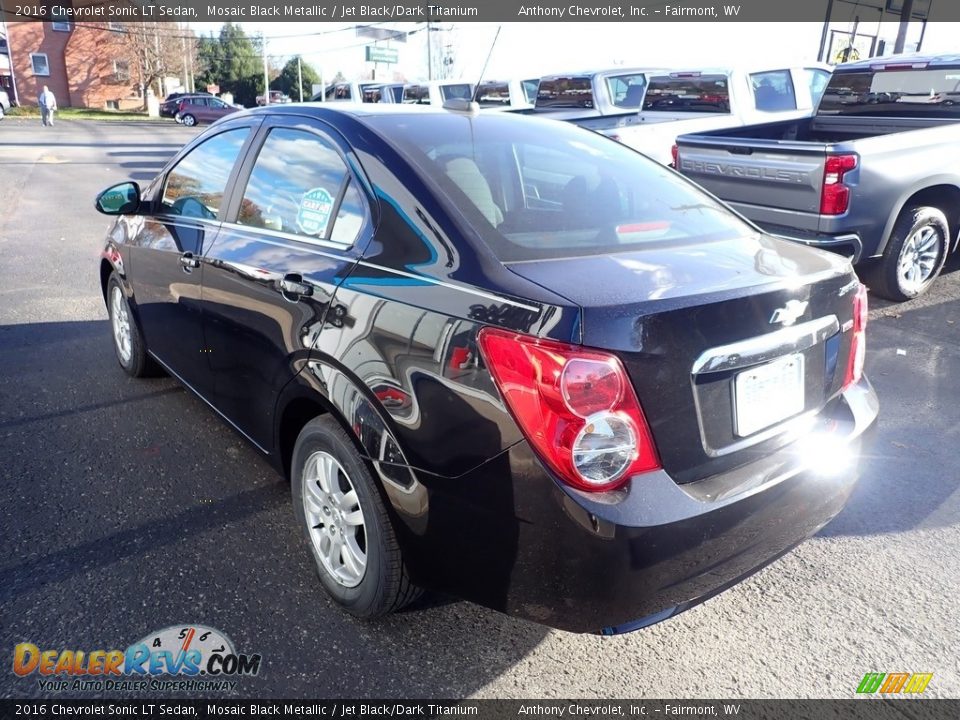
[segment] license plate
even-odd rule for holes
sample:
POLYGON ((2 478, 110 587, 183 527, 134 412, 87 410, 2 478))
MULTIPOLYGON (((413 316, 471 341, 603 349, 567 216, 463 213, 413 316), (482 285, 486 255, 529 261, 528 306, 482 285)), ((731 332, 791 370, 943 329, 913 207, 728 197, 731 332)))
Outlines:
POLYGON ((738 373, 734 378, 735 410, 735 431, 738 436, 745 437, 797 414, 803 411, 805 402, 804 355, 796 354, 738 373))

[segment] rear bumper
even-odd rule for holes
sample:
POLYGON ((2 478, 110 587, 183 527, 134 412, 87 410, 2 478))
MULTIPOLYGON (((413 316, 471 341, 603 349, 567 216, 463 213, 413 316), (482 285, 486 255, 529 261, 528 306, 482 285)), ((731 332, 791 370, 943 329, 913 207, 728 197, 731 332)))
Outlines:
POLYGON ((593 497, 550 481, 525 442, 516 445, 503 457, 505 464, 493 461, 461 481, 477 488, 485 484, 503 509, 512 504, 510 520, 469 514, 459 505, 456 520, 444 533, 443 523, 433 523, 439 511, 447 515, 439 495, 431 494, 432 547, 427 574, 438 573, 424 581, 507 613, 571 632, 621 633, 658 622, 707 599, 763 567, 814 534, 842 510, 854 486, 864 445, 878 413, 877 397, 865 379, 844 393, 829 417, 819 417, 808 433, 779 451, 734 470, 702 481, 679 485, 663 471, 637 476, 625 490, 593 497), (506 470, 512 479, 509 495, 503 482, 506 470))
POLYGON ((811 246, 839 253, 851 259, 854 264, 858 263, 863 257, 863 242, 859 234, 855 232, 845 232, 834 234, 821 233, 767 223, 759 223, 760 227, 770 234, 785 239, 811 246))

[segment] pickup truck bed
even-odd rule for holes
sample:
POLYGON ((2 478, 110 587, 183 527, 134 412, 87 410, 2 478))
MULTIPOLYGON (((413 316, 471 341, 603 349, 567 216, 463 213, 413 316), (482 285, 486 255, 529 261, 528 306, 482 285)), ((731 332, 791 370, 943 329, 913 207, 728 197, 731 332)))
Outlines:
POLYGON ((677 139, 677 169, 772 234, 846 253, 872 279, 871 287, 890 299, 903 300, 924 292, 938 274, 948 253, 956 249, 960 224, 960 109, 950 103, 936 104, 937 93, 929 92, 929 102, 901 101, 895 92, 864 92, 864 88, 928 85, 960 74, 960 58, 955 68, 930 75, 928 68, 939 67, 934 60, 912 61, 905 65, 886 60, 879 67, 876 60, 842 66, 835 72, 816 116, 812 118, 748 126, 734 129, 683 135, 677 139), (888 67, 899 76, 885 74, 888 67), (922 78, 909 73, 927 72, 922 78))

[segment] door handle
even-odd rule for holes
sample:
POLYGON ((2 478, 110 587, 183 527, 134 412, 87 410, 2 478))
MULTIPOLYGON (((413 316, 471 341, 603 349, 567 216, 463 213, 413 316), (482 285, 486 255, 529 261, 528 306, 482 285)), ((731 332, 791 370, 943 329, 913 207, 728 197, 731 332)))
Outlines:
POLYGON ((313 295, 313 288, 310 284, 304 283, 301 275, 292 273, 284 276, 279 282, 279 288, 286 299, 295 302, 301 297, 309 297, 313 295))
POLYGON ((179 257, 179 261, 185 271, 189 272, 192 269, 200 268, 200 259, 195 256, 192 252, 185 252, 179 257))

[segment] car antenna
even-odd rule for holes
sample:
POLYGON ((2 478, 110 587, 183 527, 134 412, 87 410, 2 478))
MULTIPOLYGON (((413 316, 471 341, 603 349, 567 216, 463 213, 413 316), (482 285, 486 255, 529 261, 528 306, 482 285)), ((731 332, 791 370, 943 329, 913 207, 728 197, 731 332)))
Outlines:
POLYGON ((471 99, 472 102, 476 103, 481 84, 486 72, 487 67, 498 39, 502 26, 499 24, 497 30, 479 77, 474 89, 473 95, 471 99))
POLYGON ((502 25, 498 25, 497 31, 494 38, 477 82, 469 99, 463 98, 454 98, 444 101, 443 107, 448 110, 473 114, 478 113, 480 108, 476 98, 490 58, 499 36, 502 25))

